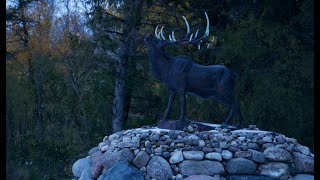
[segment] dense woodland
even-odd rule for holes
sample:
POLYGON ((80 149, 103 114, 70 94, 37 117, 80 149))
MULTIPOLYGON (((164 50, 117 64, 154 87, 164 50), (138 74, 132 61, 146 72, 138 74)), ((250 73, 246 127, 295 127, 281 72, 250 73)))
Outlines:
MULTIPOLYGON (((193 31, 199 28, 201 35, 205 29, 204 10, 208 13, 210 21, 210 36, 215 35, 214 46, 207 48, 203 47, 199 52, 194 45, 168 47, 167 51, 174 55, 184 54, 191 57, 195 62, 206 65, 223 64, 240 75, 237 81, 237 92, 244 118, 244 126, 255 123, 259 129, 276 131, 295 138, 302 144, 314 149, 314 79, 314 30, 313 0, 205 0, 201 1, 189 0, 182 1, 160 0, 156 1, 146 0, 89 0, 85 1, 75 0, 7 0, 6 21, 6 115, 7 179, 15 179, 20 176, 29 179, 71 179, 71 166, 75 160, 85 156, 89 149, 97 145, 104 136, 123 129, 139 127, 156 123, 161 117, 166 107, 169 93, 163 84, 152 77, 143 38, 149 32, 153 33, 156 26, 165 26, 164 32, 167 36, 174 29, 177 38, 183 38, 187 30, 181 15, 186 16, 193 31)), ((212 123, 222 123, 227 113, 227 108, 214 99, 207 101, 189 96, 187 102, 187 118, 212 123)), ((172 118, 178 118, 179 112, 178 103, 174 102, 172 118)))

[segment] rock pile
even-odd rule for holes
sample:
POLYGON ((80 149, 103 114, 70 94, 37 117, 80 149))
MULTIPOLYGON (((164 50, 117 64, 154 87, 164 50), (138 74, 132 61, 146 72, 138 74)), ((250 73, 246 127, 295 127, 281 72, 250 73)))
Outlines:
POLYGON ((72 170, 75 177, 81 179, 91 179, 98 178, 98 180, 109 179, 119 179, 119 173, 117 169, 123 170, 124 168, 128 167, 128 174, 124 177, 132 177, 132 179, 150 179, 154 180, 173 179, 180 180, 185 179, 235 179, 239 178, 264 179, 296 179, 302 176, 312 180, 314 169, 314 156, 310 152, 309 148, 301 145, 294 138, 288 138, 283 135, 272 132, 258 130, 256 127, 251 125, 248 129, 236 130, 224 129, 217 127, 214 130, 199 132, 196 125, 185 127, 184 131, 169 130, 154 128, 143 128, 121 131, 105 137, 101 143, 96 147, 91 149, 88 157, 80 159, 73 164, 72 170), (112 168, 118 166, 122 168, 112 168))

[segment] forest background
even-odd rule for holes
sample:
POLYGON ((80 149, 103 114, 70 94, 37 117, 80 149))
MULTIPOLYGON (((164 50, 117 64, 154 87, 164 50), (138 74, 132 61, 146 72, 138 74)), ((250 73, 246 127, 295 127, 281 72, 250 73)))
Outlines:
MULTIPOLYGON (((153 1, 149 0, 86 0, 7 0, 6 11, 6 165, 6 175, 8 179, 22 177, 33 179, 68 179, 72 178, 71 167, 74 161, 85 156, 89 149, 97 145, 103 137, 121 129, 134 128, 157 123, 166 107, 169 94, 164 85, 151 76, 146 47, 143 42, 143 36, 149 32, 153 33, 156 26, 165 26, 165 36, 174 29, 177 39, 185 36, 186 28, 181 15, 186 16, 194 32, 199 27, 201 35, 205 29, 204 11, 208 13, 210 20, 210 34, 215 36, 214 46, 198 51, 196 46, 171 47, 167 50, 176 55, 181 54, 189 56, 196 62, 204 65, 223 64, 239 74, 237 85, 241 109, 245 118, 244 125, 256 124, 259 129, 275 131, 297 139, 302 144, 314 149, 314 67, 314 14, 312 0, 205 0, 201 1, 189 0, 180 1, 166 0, 153 1)), ((188 119, 222 124, 227 111, 226 107, 213 99, 208 101, 189 96, 187 103, 188 119)), ((177 117, 179 113, 178 103, 174 103, 172 117, 177 117)))

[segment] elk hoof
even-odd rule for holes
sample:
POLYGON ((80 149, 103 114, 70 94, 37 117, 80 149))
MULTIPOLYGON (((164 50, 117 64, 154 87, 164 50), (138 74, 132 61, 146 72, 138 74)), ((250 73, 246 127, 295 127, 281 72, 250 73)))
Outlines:
POLYGON ((242 125, 238 123, 236 126, 238 129, 242 129, 242 125))
POLYGON ((228 124, 224 123, 221 125, 221 128, 226 129, 224 128, 228 128, 228 124))

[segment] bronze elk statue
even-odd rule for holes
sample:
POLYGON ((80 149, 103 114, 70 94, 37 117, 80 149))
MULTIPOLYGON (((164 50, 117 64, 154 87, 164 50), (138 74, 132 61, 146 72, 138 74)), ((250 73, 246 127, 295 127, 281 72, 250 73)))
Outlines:
POLYGON ((158 25, 155 30, 155 37, 150 33, 144 36, 144 41, 148 49, 148 56, 153 76, 164 83, 170 92, 169 102, 163 117, 159 123, 166 121, 171 109, 172 104, 177 94, 180 100, 180 115, 179 120, 176 126, 177 129, 182 129, 185 124, 186 108, 186 94, 194 95, 201 98, 208 99, 214 97, 230 108, 229 113, 223 125, 225 127, 230 124, 230 120, 236 115, 239 117, 237 127, 240 127, 243 120, 243 117, 240 111, 239 105, 239 101, 236 99, 234 94, 235 80, 238 75, 228 68, 222 65, 211 65, 205 66, 196 63, 186 56, 172 56, 165 52, 165 47, 168 45, 175 45, 198 44, 198 48, 200 49, 200 43, 205 42, 209 42, 207 39, 209 35, 209 19, 206 12, 205 14, 207 22, 207 24, 205 32, 203 36, 198 38, 199 28, 195 34, 190 34, 190 28, 188 22, 184 16, 182 16, 187 26, 187 33, 184 39, 176 40, 173 30, 167 40, 163 33, 163 26, 158 33, 158 25))

